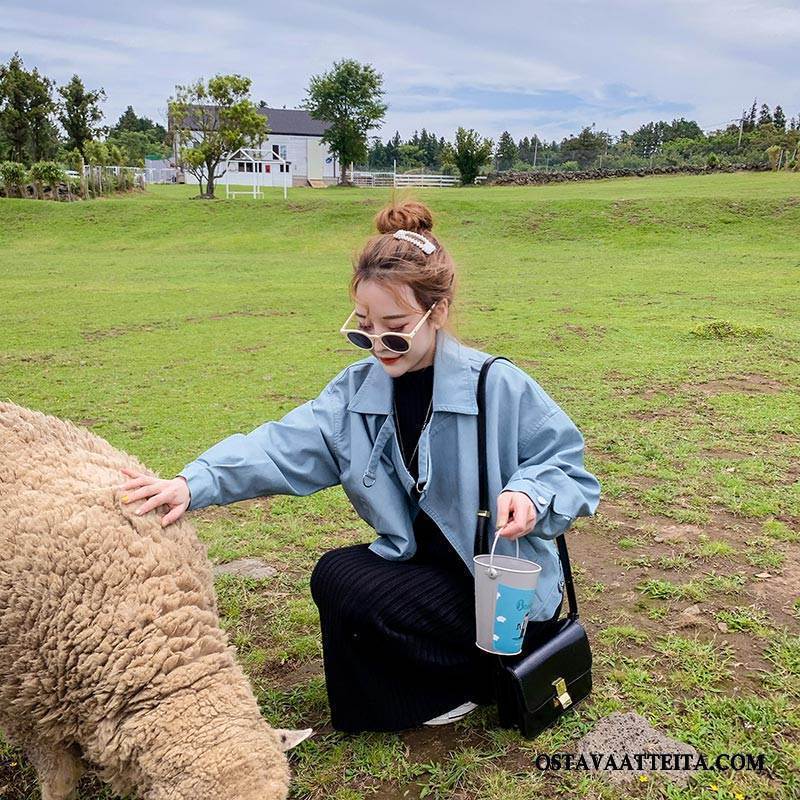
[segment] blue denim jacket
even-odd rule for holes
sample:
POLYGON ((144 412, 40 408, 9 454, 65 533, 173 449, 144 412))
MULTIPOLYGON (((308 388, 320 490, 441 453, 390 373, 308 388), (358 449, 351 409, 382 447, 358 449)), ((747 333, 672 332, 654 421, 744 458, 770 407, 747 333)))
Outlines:
MULTIPOLYGON (((411 491, 415 481, 404 464, 395 431, 392 378, 373 354, 351 364, 334 377, 317 397, 295 408, 278 421, 268 421, 247 434, 235 433, 208 449, 179 473, 187 479, 191 497, 189 510, 274 494, 306 495, 340 483, 357 512, 379 535, 368 547, 388 560, 408 560, 417 551, 412 522, 420 507, 434 520, 474 575, 473 550, 479 498, 477 446, 477 383, 480 369, 489 354, 466 346, 440 328, 436 334, 432 416, 421 436, 418 452, 418 502, 411 491)), ((593 515, 599 503, 600 483, 583 465, 584 438, 570 418, 526 372, 505 360, 493 362, 486 379, 486 422, 490 544, 494 538, 497 498, 501 491, 522 491, 530 497, 538 513, 534 530, 519 539, 520 555, 542 565, 530 620, 551 618, 561 598, 563 578, 554 537, 567 530, 578 516, 593 515)), ((513 556, 515 542, 501 537, 494 552, 513 556)))

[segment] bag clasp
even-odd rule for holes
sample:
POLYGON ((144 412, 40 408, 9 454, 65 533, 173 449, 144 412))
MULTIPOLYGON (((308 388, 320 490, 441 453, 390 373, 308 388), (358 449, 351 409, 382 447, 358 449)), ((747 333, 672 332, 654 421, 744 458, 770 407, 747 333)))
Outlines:
POLYGON ((552 701, 555 707, 561 706, 562 710, 568 708, 572 703, 571 697, 567 691, 566 683, 563 677, 560 677, 551 683, 556 688, 557 697, 552 701))

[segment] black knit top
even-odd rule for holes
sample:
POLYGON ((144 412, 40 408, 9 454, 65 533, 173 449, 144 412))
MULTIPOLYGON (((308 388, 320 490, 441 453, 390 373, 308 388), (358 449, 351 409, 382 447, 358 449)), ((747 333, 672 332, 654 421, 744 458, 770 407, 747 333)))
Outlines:
MULTIPOLYGON (((397 411, 397 423, 405 464, 416 482, 411 492, 414 499, 419 497, 417 490, 419 447, 412 460, 411 455, 415 448, 421 434, 432 397, 434 376, 433 364, 423 368, 405 373, 393 379, 394 398, 397 411)), ((414 531, 418 549, 413 559, 422 563, 435 564, 470 578, 470 571, 437 525, 425 511, 420 508, 414 520, 414 531)))
POLYGON ((404 460, 410 472, 416 481, 418 477, 418 465, 419 447, 412 460, 411 456, 421 434, 432 397, 433 387, 433 364, 418 370, 410 371, 393 378, 394 396, 398 418, 397 422, 404 460))

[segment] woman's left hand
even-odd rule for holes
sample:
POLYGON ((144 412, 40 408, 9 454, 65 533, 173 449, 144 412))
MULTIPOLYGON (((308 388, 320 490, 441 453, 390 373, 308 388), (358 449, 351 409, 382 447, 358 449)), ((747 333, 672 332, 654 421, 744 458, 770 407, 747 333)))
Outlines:
POLYGON ((522 492, 505 491, 499 494, 497 502, 497 529, 501 537, 514 540, 532 531, 536 522, 536 510, 529 496, 522 492))

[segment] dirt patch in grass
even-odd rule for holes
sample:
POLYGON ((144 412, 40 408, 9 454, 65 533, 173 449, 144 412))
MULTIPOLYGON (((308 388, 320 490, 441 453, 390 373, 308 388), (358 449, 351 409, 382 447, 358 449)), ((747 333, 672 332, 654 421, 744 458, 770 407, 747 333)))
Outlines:
POLYGON ((287 202, 284 207, 288 210, 294 212, 305 212, 318 210, 320 206, 318 203, 303 203, 287 202))
POLYGON ((234 317, 261 317, 284 316, 294 315, 296 313, 291 310, 265 309, 260 311, 240 310, 235 310, 227 312, 199 317, 186 317, 184 321, 191 322, 224 319, 234 317))
POLYGON ((279 404, 288 403, 295 405, 304 403, 307 398, 300 396, 289 395, 277 392, 265 392, 260 395, 261 398, 269 400, 279 404))
POLYGON ((789 388, 779 381, 769 377, 755 373, 728 377, 720 379, 696 383, 688 383, 678 386, 679 391, 690 393, 699 393, 705 396, 712 396, 727 392, 740 392, 748 394, 778 393, 789 388))
POLYGON ((40 353, 18 355, 6 354, 0 355, 0 364, 24 363, 45 364, 52 361, 58 354, 50 352, 44 352, 40 353))
MULTIPOLYGON (((617 392, 624 395, 637 395, 647 400, 661 394, 672 395, 684 395, 690 397, 711 397, 728 392, 739 392, 747 394, 771 394, 792 389, 776 379, 756 373, 750 373, 743 375, 734 375, 712 380, 697 382, 687 382, 674 386, 665 384, 650 386, 645 389, 634 387, 620 387, 617 392)), ((666 409, 660 409, 650 412, 634 412, 633 417, 638 413, 651 413, 678 414, 680 410, 666 409)), ((619 373, 609 373, 605 376, 610 380, 624 380, 624 376, 619 376, 619 373)))
POLYGON ((767 570, 748 564, 744 552, 744 542, 763 535, 761 523, 722 511, 714 512, 712 525, 679 524, 631 505, 601 501, 597 515, 568 536, 571 560, 575 571, 579 609, 593 643, 609 625, 630 625, 648 634, 642 641, 626 641, 620 646, 626 656, 651 660, 655 653, 649 644, 667 632, 712 643, 721 648, 730 647, 732 678, 723 682, 726 691, 763 690, 762 673, 771 667, 763 656, 763 641, 750 631, 720 630, 716 614, 754 604, 766 613, 770 624, 791 627, 798 625, 792 613, 800 578, 800 548, 792 542, 783 548, 787 558, 780 568, 767 570), (704 598, 665 599, 650 597, 641 588, 647 581, 668 582, 682 588, 692 583, 702 588, 707 580, 704 598), (709 540, 726 542, 736 549, 733 554, 704 558, 697 555, 699 545, 709 540), (723 592, 714 586, 718 575, 723 580, 737 574, 746 576, 745 584, 723 592), (668 568, 668 561, 685 556, 685 568, 668 568), (619 540, 627 540, 629 547, 620 547, 619 540), (756 578, 767 571, 771 578, 756 578))
POLYGON ((704 458, 710 458, 724 460, 739 460, 750 457, 756 453, 744 453, 723 448, 709 448, 700 451, 698 455, 704 458))
MULTIPOLYGON (((82 338, 86 341, 95 341, 106 338, 120 336, 135 333, 159 331, 165 329, 176 329, 180 326, 180 322, 176 320, 166 320, 119 326, 115 326, 111 328, 81 331, 82 338)), ((205 322, 211 320, 219 320, 234 317, 265 317, 294 315, 294 311, 269 309, 260 311, 238 310, 210 315, 185 317, 183 322, 205 322)))
POLYGON ((310 680, 324 675, 324 664, 322 659, 315 659, 298 665, 294 664, 274 665, 269 668, 269 682, 272 687, 287 690, 304 684, 310 680))
POLYGON ((565 335, 570 334, 578 336, 583 339, 595 339, 604 338, 606 331, 606 327, 599 325, 594 325, 586 326, 570 323, 564 323, 548 333, 548 337, 554 341, 561 341, 565 335))
POLYGON ((630 417, 643 421, 650 421, 658 419, 679 417, 687 415, 685 409, 660 408, 658 409, 653 409, 637 411, 633 411, 629 413, 630 417))
POLYGON ((797 544, 784 549, 785 559, 780 568, 761 570, 753 568, 758 574, 769 574, 770 578, 754 578, 750 588, 752 599, 769 611, 776 622, 788 626, 797 627, 797 619, 793 614, 793 605, 800 595, 800 548, 797 544))
POLYGON ((773 212, 773 216, 778 217, 791 210, 799 206, 800 206, 800 197, 792 196, 783 199, 777 203, 773 212))
POLYGON ((167 328, 177 328, 179 323, 172 321, 155 321, 151 322, 124 326, 116 326, 111 328, 103 329, 81 331, 82 338, 86 341, 96 341, 101 339, 125 335, 130 333, 149 332, 157 331, 167 328))

